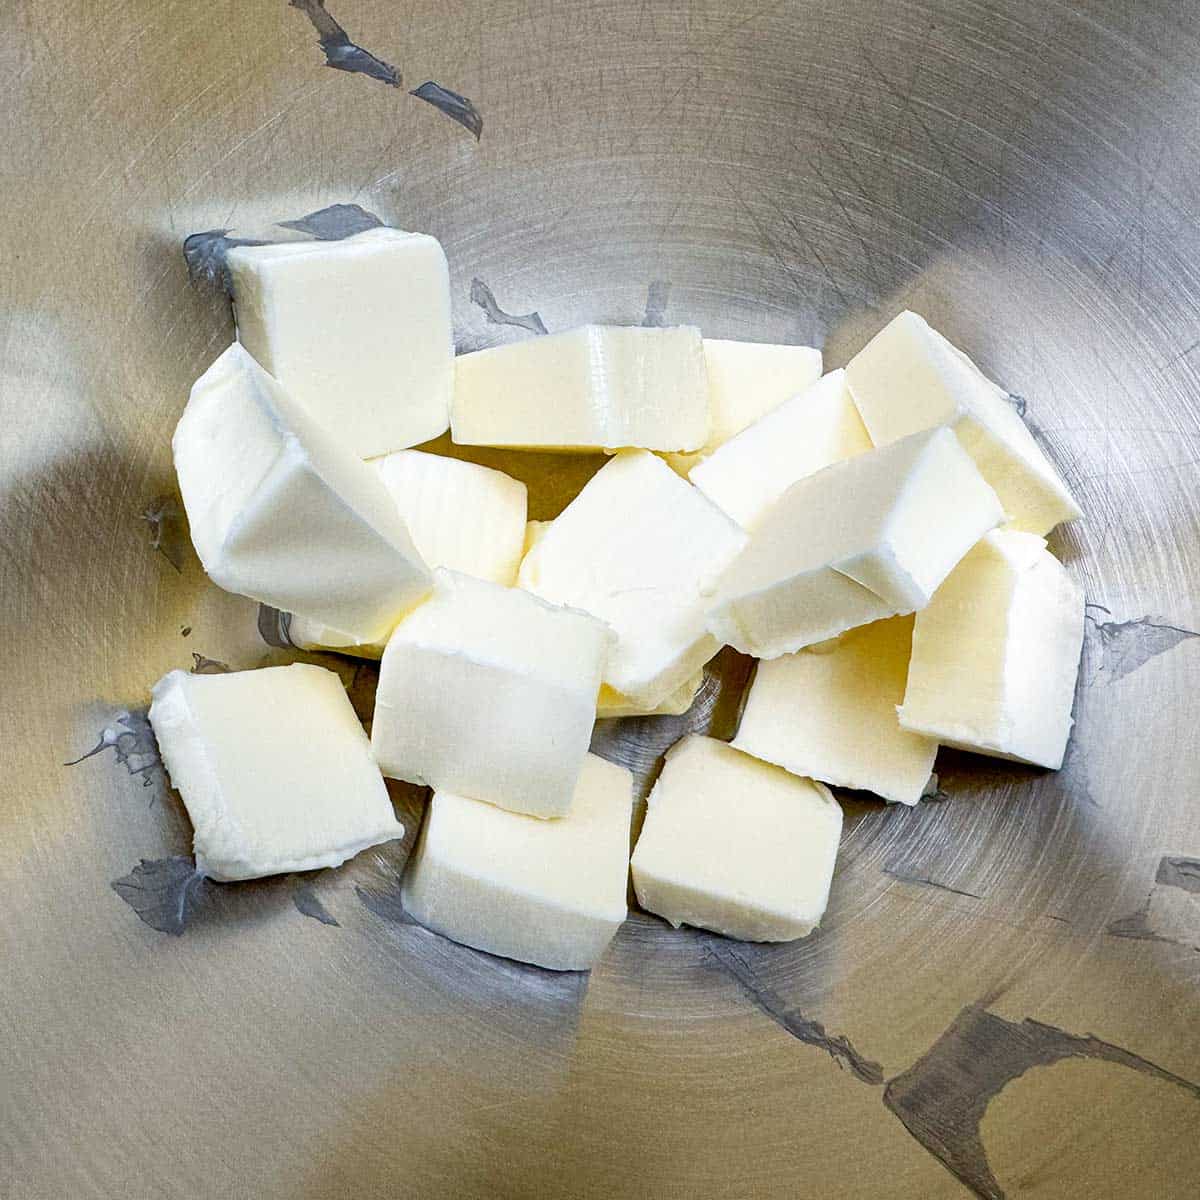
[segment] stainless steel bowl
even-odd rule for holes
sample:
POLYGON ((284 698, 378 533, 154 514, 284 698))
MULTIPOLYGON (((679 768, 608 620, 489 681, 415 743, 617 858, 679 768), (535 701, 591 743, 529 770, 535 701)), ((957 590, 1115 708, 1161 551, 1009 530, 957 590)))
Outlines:
MULTIPOLYGON (((1200 233, 1200 5, 1190 0, 997 0, 416 4, 328 0, 344 34, 319 4, 17 3, 4 14, 3 432, 0 436, 3 771, 0 847, 0 1193, 7 1197, 535 1197, 1186 1196, 1200 1177, 1200 761, 1196 744, 1200 614, 1200 233), (792 946, 744 947, 633 915, 591 978, 528 970, 464 950, 403 922, 393 901, 403 849, 368 854, 338 873, 208 890, 182 938, 153 931, 109 887, 139 861, 187 852, 190 830, 135 731, 150 683, 196 654, 244 668, 288 657, 260 639, 254 607, 207 584, 174 515, 169 437, 190 383, 232 336, 220 292, 188 282, 180 241, 199 229, 257 230, 336 202, 442 238, 450 258, 461 348, 530 335, 488 319, 471 282, 484 280, 501 308, 560 330, 585 320, 696 322, 714 336, 821 343, 835 366, 901 306, 919 309, 1016 394, 1089 514, 1054 540, 1093 603, 1072 755, 1056 776, 944 755, 939 799, 908 812, 850 796, 842 863, 824 928, 792 946), (481 139, 408 91, 429 79, 471 98, 483 120, 481 139)), ((743 664, 727 656, 691 719, 602 728, 599 743, 647 771, 685 724, 728 728, 743 664)), ((590 466, 558 459, 535 483, 535 515, 551 515, 590 466)))

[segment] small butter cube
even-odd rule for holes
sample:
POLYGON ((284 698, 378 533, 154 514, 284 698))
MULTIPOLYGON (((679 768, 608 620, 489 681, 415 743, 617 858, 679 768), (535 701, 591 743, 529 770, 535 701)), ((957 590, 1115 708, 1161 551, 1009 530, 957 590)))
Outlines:
POLYGON ((1061 766, 1072 723, 1071 713, 1084 633, 1084 598, 1081 590, 1038 536, 1003 530, 988 535, 955 569, 916 619, 907 687, 899 714, 902 726, 950 746, 1055 769, 1061 766))
POLYGON ((447 261, 438 241, 427 235, 379 227, 342 240, 234 247, 227 256, 234 289, 239 341, 313 416, 359 458, 372 457, 435 438, 447 429, 453 381, 453 346, 447 261))
POLYGON ((829 638, 849 628, 923 608, 945 576, 979 538, 1004 518, 999 502, 951 431, 943 428, 910 437, 831 466, 795 483, 760 519, 747 546, 716 585, 708 627, 722 641, 759 658, 773 658, 829 638))
POLYGON ((881 446, 922 430, 944 425, 952 427, 1007 511, 1013 528, 1044 535, 1061 522, 1077 518, 1081 511, 1060 476, 999 387, 987 379, 969 358, 912 312, 903 312, 891 322, 847 365, 847 381, 873 443, 881 446))
POLYGON ((614 691, 606 685, 602 685, 597 703, 597 718, 620 718, 634 716, 681 716, 690 709, 704 681, 704 672, 700 671, 652 708, 647 708, 614 691))
POLYGON ((666 460, 684 477, 693 466, 743 430, 788 399, 807 390, 821 375, 822 353, 811 347, 753 343, 730 340, 704 338, 703 349, 709 384, 712 426, 706 444, 695 454, 670 454, 666 460))
POLYGON ((383 656, 372 729, 374 755, 387 776, 450 791, 538 817, 557 817, 566 814, 589 744, 603 664, 613 635, 601 622, 585 613, 553 606, 529 594, 438 569, 433 596, 397 626, 383 656))
POLYGON ((751 529, 792 484, 830 465, 873 448, 845 383, 844 370, 829 373, 805 391, 789 399, 723 445, 690 472, 690 481, 744 528, 751 529))
POLYGON ((195 675, 175 669, 155 684, 149 718, 172 783, 180 793, 194 828, 194 851, 198 869, 215 880, 236 880, 336 866, 367 848, 403 836, 367 738, 337 675, 314 665, 298 664, 227 674, 195 675))
POLYGON ((417 846, 402 882, 402 902, 407 912, 422 924, 454 940, 477 949, 556 970, 588 970, 596 963, 627 915, 626 896, 633 779, 629 771, 588 754, 583 763, 568 816, 546 822, 445 791, 433 794, 417 846))
POLYGON ((793 773, 842 787, 868 790, 892 802, 915 805, 928 785, 937 749, 937 741, 902 728, 896 711, 904 696, 912 639, 913 617, 907 616, 876 622, 843 634, 838 640, 758 664, 734 746, 755 757, 782 767, 793 773))
POLYGON ((659 458, 644 451, 628 451, 615 456, 587 484, 523 561, 519 578, 521 586, 551 602, 568 605, 594 614, 615 630, 618 640, 605 668, 604 683, 647 712, 685 685, 721 647, 706 629, 702 584, 732 561, 745 543, 746 534, 659 458))
MULTIPOLYGON (((372 461, 407 527, 417 549, 429 567, 444 567, 506 586, 514 585, 525 542, 527 497, 525 485, 496 470, 458 460, 414 450, 402 450, 372 461)), ((326 649, 376 660, 382 655, 384 643, 358 644, 350 635, 303 616, 293 615, 287 636, 298 647, 311 650, 326 649)))
POLYGON ((526 485, 497 470, 464 461, 413 450, 404 450, 374 461, 385 484, 405 521, 415 544, 429 566, 446 568, 509 587, 515 583, 524 545, 526 529, 527 497, 526 485))
POLYGON ((430 575, 378 473, 333 440, 237 343, 224 352, 194 386, 172 441, 177 474, 195 548, 208 574, 220 586, 285 611, 300 613, 343 632, 355 642, 368 643, 385 638, 402 614, 429 592, 430 575))
POLYGON ((550 449, 616 449, 633 446, 662 451, 696 450, 706 442, 710 426, 708 389, 700 334, 695 328, 631 328, 590 325, 575 330, 465 354, 456 359, 456 379, 452 415, 452 438, 458 444, 550 449))
POLYGON ((665 765, 648 799, 647 814, 631 863, 635 891, 641 906, 677 926, 685 923, 749 941, 784 941, 806 936, 819 924, 827 904, 842 827, 842 811, 826 787, 750 757, 720 741, 693 734, 669 750, 665 765))

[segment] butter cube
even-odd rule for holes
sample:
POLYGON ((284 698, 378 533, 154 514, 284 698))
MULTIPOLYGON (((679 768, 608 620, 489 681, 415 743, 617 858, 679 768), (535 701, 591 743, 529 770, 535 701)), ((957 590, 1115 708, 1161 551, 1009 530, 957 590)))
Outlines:
POLYGON ((741 751, 797 774, 841 787, 868 790, 891 802, 916 805, 928 785, 938 746, 938 741, 901 728, 896 707, 903 701, 912 641, 913 617, 905 616, 876 622, 848 632, 835 641, 758 664, 737 735, 732 744, 741 751))
POLYGON ((667 460, 677 472, 686 477, 690 469, 743 430, 790 398, 807 390, 821 375, 822 355, 819 350, 803 346, 764 344, 719 339, 703 338, 703 349, 709 383, 711 426, 707 443, 695 454, 669 454, 667 460))
POLYGON ((873 449, 845 383, 845 371, 839 370, 829 373, 801 394, 792 397, 724 444, 691 471, 689 481, 744 528, 751 529, 792 484, 832 464, 873 449))
POLYGON ((542 821, 439 789, 432 797, 422 831, 402 884, 402 902, 407 912, 422 924, 454 940, 480 950, 556 970, 588 970, 597 962, 625 918, 633 780, 630 771, 589 754, 584 760, 569 813, 559 820, 542 821))
POLYGON ((339 241, 315 241, 232 248, 226 258, 234 287, 238 339, 311 415, 357 457, 371 457, 433 439, 448 429, 454 358, 447 260, 438 241, 427 235, 378 227, 339 241))
MULTIPOLYGON (((506 586, 514 585, 525 543, 527 498, 525 485, 494 469, 416 450, 402 450, 372 461, 406 525, 415 546, 429 567, 444 567, 506 586)), ((350 635, 303 616, 293 615, 288 633, 292 643, 307 650, 327 649, 378 660, 386 643, 358 644, 350 635)))
POLYGON ((215 880, 237 880, 337 866, 366 848, 403 836, 367 738, 337 675, 314 665, 295 665, 224 674, 199 675, 173 670, 155 685, 149 715, 170 780, 180 793, 194 828, 196 868, 215 880))
POLYGON ((695 328, 633 328, 590 325, 568 332, 468 353, 457 358, 452 418, 452 439, 458 444, 547 449, 599 450, 638 447, 663 451, 696 450, 706 442, 710 427, 708 387, 700 334, 695 328))
POLYGON ((682 715, 690 709, 704 682, 704 671, 699 671, 675 691, 669 694, 653 708, 647 708, 614 691, 606 685, 602 685, 597 703, 597 717, 606 719, 636 716, 682 715))
POLYGON ((664 767, 648 799, 647 815, 631 861, 634 886, 640 905, 676 926, 686 923, 749 941, 786 941, 805 936, 819 924, 827 904, 842 827, 842 811, 826 787, 764 763, 714 739, 693 734, 669 750, 664 767))
MULTIPOLYGON (((699 671, 653 707, 648 708, 616 692, 606 684, 602 684, 597 702, 597 718, 619 718, 633 716, 660 715, 682 715, 689 710, 703 683, 704 671, 699 671)), ((537 544, 553 524, 549 521, 531 521, 526 524, 525 545, 525 555, 537 544)))
POLYGON ((708 627, 719 640, 760 658, 773 658, 829 638, 850 628, 924 607, 946 575, 980 537, 1004 518, 1000 504, 950 430, 944 428, 918 434, 836 464, 796 482, 760 519, 747 546, 716 585, 708 627))
POLYGON ((397 626, 383 655, 372 730, 374 756, 387 776, 450 791, 540 818, 566 815, 589 744, 603 665, 613 635, 601 622, 585 613, 553 606, 527 593, 438 569, 433 596, 397 626))
POLYGON ((998 386, 987 379, 971 360, 913 312, 903 312, 887 325, 847 366, 847 381, 872 440, 879 447, 921 430, 944 425, 952 427, 1008 513, 1013 528, 1043 536, 1061 522, 1080 517, 1080 510, 1059 474, 998 386))
POLYGON ((990 534, 957 566, 916 619, 907 687, 899 714, 902 726, 950 746, 1055 769, 1061 766, 1072 723, 1072 707, 1084 633, 1084 599, 1082 591, 1038 536, 1003 530, 990 534))
POLYGON ((383 640, 403 613, 419 601, 431 587, 430 575, 379 475, 332 438, 237 343, 224 352, 194 386, 172 441, 177 474, 195 548, 208 574, 219 586, 288 612, 300 613, 344 632, 357 643, 383 640))
POLYGON ((374 461, 385 484, 405 521, 417 548, 430 567, 443 567, 508 587, 515 584, 526 535, 527 495, 526 485, 497 470, 440 455, 405 449, 374 461))
POLYGON ((746 534, 659 458, 642 450, 615 455, 586 485, 524 559, 519 576, 521 586, 547 600, 588 611, 608 624, 618 637, 605 669, 604 683, 632 703, 649 712, 687 683, 721 647, 706 629, 702 584, 732 561, 746 541, 746 534))

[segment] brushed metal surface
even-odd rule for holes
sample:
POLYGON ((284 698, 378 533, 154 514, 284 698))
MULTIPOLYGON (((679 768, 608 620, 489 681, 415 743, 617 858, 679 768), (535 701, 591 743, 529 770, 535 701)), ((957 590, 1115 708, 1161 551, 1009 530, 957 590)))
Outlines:
MULTIPOLYGON (((327 69, 310 19, 320 4, 16 2, 5 6, 0 62, 7 151, 0 165, 3 359, 0 393, 0 713, 0 1193, 7 1197, 535 1197, 1186 1196, 1200 1178, 1200 890, 1200 702, 1200 379, 1200 5, 1190 0, 782 0, 773 4, 509 0, 448 5, 328 0, 350 38, 404 79, 327 69), (796 945, 746 949, 634 915, 592 977, 545 975, 463 950, 398 920, 391 900, 403 846, 312 879, 210 888, 182 938, 147 929, 108 886, 140 859, 187 852, 190 831, 159 777, 128 738, 67 769, 162 673, 199 655, 244 667, 287 657, 258 638, 255 607, 209 586, 161 500, 174 492, 168 439, 190 384, 232 335, 221 297, 189 283, 179 243, 197 229, 254 229, 340 201, 442 238, 451 262, 460 347, 530 335, 486 318, 478 278, 501 308, 560 330, 585 320, 694 320, 715 336, 820 343, 837 366, 902 305, 919 309, 1016 394, 1089 514, 1054 540, 1093 601, 1074 750, 1058 776, 942 756, 942 798, 909 813, 849 796, 844 854, 824 928, 796 945), (429 79, 472 99, 484 121, 480 140, 408 91, 429 79)), ((605 750, 651 770, 666 733, 644 724, 599 731, 605 750)), ((590 466, 557 459, 535 486, 535 516, 551 515, 590 466)), ((735 680, 718 696, 718 728, 736 708, 735 680)))

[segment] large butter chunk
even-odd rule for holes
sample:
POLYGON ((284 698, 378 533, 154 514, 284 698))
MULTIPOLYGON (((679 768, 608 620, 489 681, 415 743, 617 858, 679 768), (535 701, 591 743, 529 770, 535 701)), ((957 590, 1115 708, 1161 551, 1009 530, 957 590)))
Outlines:
POLYGON ((363 463, 325 432, 237 343, 224 352, 194 386, 173 438, 174 461, 194 545, 207 573, 220 586, 288 612, 299 613, 341 631, 357 643, 383 640, 402 614, 420 600, 431 586, 430 575, 377 471, 363 463))
POLYGON ((689 480, 744 528, 751 529, 793 483, 833 464, 873 448, 845 383, 845 372, 839 369, 828 374, 806 390, 784 402, 723 445, 691 470, 689 480))
POLYGON ((1037 536, 1004 530, 991 533, 957 566, 916 619, 907 687, 899 714, 903 727, 955 747, 1056 769, 1061 766, 1072 723, 1071 711, 1084 634, 1084 598, 1081 590, 1037 536))
POLYGON ((358 457, 371 457, 433 439, 448 429, 454 358, 447 260, 438 241, 427 235, 379 227, 339 241, 315 241, 232 248, 227 260, 234 287, 238 340, 312 415, 358 457))
POLYGON ((946 575, 980 537, 1004 518, 1001 505, 951 431, 944 428, 915 435, 831 466, 795 483, 760 519, 747 546, 716 585, 708 626, 718 639, 759 658, 773 658, 829 638, 850 628, 924 607, 946 575))
POLYGON ((433 794, 417 846, 402 882, 402 902, 407 912, 426 927, 474 948, 556 970, 588 970, 596 963, 625 918, 633 782, 630 771, 588 754, 583 763, 568 816, 546 822, 444 791, 433 794))
POLYGON ((450 791, 538 817, 558 817, 566 814, 589 744, 603 665, 613 635, 601 622, 585 613, 553 606, 533 595, 438 569, 433 596, 398 625, 383 655, 372 729, 372 745, 376 759, 387 776, 450 791))
POLYGON ((747 753, 796 774, 846 788, 868 790, 892 802, 915 805, 928 785, 937 749, 937 740, 901 728, 896 709, 904 697, 912 639, 913 617, 905 616, 880 621, 845 633, 836 641, 759 663, 733 746, 747 753))
POLYGON ((707 441, 710 425, 708 388, 700 334, 695 328, 632 328, 591 325, 567 332, 474 352, 458 357, 452 416, 452 439, 459 444, 548 449, 614 449, 638 447, 662 451, 696 450, 707 441))
POLYGON ((363 849, 403 836, 367 738, 337 675, 314 665, 296 665, 225 674, 194 675, 175 669, 155 684, 149 716, 170 781, 180 793, 194 828, 196 868, 216 880, 236 880, 337 866, 363 849))
MULTIPOLYGON (((509 587, 514 584, 525 544, 527 496, 525 485, 495 469, 416 450, 402 450, 372 461, 400 513, 419 553, 429 567, 443 567, 509 587)), ((305 617, 293 615, 288 636, 295 645, 307 649, 330 649, 370 658, 380 658, 384 644, 359 645, 346 633, 305 617)))
POLYGON ((827 904, 842 827, 842 810, 824 785, 798 777, 744 754, 720 741, 693 734, 669 750, 664 767, 648 799, 647 814, 631 862, 634 887, 641 906, 677 926, 686 923, 747 941, 784 941, 805 936, 819 924, 827 904))
POLYGON ((986 378, 970 359, 913 312, 903 312, 885 327, 847 366, 847 381, 873 443, 882 446, 917 431, 944 425, 951 426, 999 497, 1015 529, 1044 535, 1059 523, 1080 517, 1079 507, 1056 470, 999 387, 986 378))
POLYGON ((670 454, 666 460, 685 477, 693 466, 743 430, 790 398, 807 390, 822 374, 822 354, 818 349, 802 346, 767 344, 704 338, 703 349, 709 384, 711 424, 707 443, 695 454, 670 454))
POLYGON ((550 601, 589 611, 616 631, 618 640, 604 672, 604 683, 646 713, 685 685, 721 647, 706 629, 702 584, 732 561, 745 543, 746 534, 659 458, 642 450, 620 453, 604 466, 556 519, 524 559, 519 576, 521 586, 550 601))

